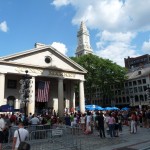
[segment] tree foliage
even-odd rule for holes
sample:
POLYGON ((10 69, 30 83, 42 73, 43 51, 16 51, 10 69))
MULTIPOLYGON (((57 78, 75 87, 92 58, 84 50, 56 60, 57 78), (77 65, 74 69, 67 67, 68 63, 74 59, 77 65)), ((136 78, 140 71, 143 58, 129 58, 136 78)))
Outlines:
POLYGON ((79 57, 72 57, 70 58, 79 64, 89 72, 85 75, 85 93, 88 93, 94 91, 98 86, 101 90, 101 93, 103 93, 103 97, 105 95, 108 95, 107 96, 111 94, 111 89, 109 88, 113 85, 121 85, 123 84, 125 79, 126 70, 125 68, 118 65, 110 60, 101 58, 95 55, 89 54, 88 55, 84 55, 79 57))

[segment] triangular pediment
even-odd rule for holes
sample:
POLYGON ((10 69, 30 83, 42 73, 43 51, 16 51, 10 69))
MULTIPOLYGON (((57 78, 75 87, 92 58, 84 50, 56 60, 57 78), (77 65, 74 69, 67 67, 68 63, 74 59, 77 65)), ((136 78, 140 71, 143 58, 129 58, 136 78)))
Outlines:
POLYGON ((34 67, 50 69, 62 70, 74 72, 86 73, 87 71, 82 67, 78 64, 66 56, 61 53, 57 50, 51 46, 42 46, 37 48, 36 48, 22 52, 11 55, 5 57, 1 57, 0 60, 0 61, 10 63, 17 65, 33 66, 34 67))

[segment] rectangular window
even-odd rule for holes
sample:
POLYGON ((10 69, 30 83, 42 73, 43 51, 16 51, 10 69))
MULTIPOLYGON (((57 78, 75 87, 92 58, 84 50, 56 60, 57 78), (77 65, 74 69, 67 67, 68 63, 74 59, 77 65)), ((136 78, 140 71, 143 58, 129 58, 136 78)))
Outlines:
POLYGON ((118 95, 121 95, 121 91, 119 89, 118 91, 118 95))
POLYGON ((128 83, 126 81, 125 86, 126 87, 128 87, 128 83))
POLYGON ((133 81, 133 86, 137 85, 137 82, 135 81, 133 81))
POLYGON ((17 87, 17 80, 14 80, 8 79, 7 84, 7 88, 16 89, 17 87))
POLYGON ((143 86, 143 90, 146 91, 147 90, 147 86, 143 86))
POLYGON ((129 86, 132 86, 132 82, 129 82, 129 86))
POLYGON ((139 86, 138 89, 139 93, 140 92, 144 91, 142 90, 142 86, 139 86))
POLYGON ((129 94, 133 93, 133 88, 129 88, 129 94))
POLYGON ((142 84, 141 80, 138 80, 138 85, 142 84))
POLYGON ((146 79, 142 79, 143 84, 146 84, 146 79))
POLYGON ((138 92, 137 87, 134 87, 134 93, 137 93, 138 92))

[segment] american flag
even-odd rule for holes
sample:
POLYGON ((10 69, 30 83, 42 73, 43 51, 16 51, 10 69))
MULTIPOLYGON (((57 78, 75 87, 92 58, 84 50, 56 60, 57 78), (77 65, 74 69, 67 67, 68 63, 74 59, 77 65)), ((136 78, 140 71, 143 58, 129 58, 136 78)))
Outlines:
POLYGON ((49 96, 49 91, 50 81, 39 81, 38 83, 37 96, 36 101, 39 102, 48 102, 49 96))

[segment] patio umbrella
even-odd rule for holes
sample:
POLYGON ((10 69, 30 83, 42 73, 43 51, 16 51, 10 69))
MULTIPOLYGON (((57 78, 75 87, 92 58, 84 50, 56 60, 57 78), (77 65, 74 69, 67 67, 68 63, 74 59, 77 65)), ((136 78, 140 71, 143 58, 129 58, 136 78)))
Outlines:
POLYGON ((113 110, 112 107, 105 107, 104 110, 113 110))
POLYGON ((7 105, 2 105, 0 108, 0 112, 14 112, 14 108, 13 107, 6 104, 7 105))
POLYGON ((95 110, 103 110, 103 108, 97 105, 85 105, 85 109, 88 110, 92 110, 90 111, 95 110))
POLYGON ((112 110, 120 110, 120 109, 116 107, 112 107, 112 110))
POLYGON ((125 107, 120 110, 123 110, 128 111, 130 109, 127 107, 125 107))

